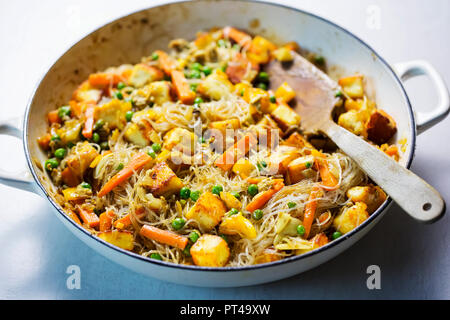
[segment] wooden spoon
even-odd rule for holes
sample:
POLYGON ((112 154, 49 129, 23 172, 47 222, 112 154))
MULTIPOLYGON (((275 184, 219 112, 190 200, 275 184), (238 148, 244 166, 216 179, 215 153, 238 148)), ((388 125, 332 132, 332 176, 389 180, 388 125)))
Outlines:
POLYGON ((332 112, 338 99, 334 96, 340 89, 339 85, 301 55, 294 53, 294 60, 287 65, 274 60, 267 65, 266 70, 270 77, 270 88, 275 89, 285 81, 296 91, 296 104, 294 109, 301 117, 301 126, 304 132, 309 133, 320 132, 328 136, 339 148, 356 162, 360 167, 377 184, 404 210, 412 217, 422 222, 433 222, 440 218, 445 213, 445 202, 435 189, 419 177, 399 164, 383 152, 337 124, 332 119, 332 112))

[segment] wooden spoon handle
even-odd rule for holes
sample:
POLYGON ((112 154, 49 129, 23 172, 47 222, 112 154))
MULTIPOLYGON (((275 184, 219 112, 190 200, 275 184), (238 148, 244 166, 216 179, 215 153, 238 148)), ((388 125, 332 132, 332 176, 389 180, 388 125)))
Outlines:
POLYGON ((419 177, 399 164, 383 152, 352 133, 341 127, 335 123, 330 121, 322 129, 337 145, 341 150, 354 160, 369 177, 377 184, 405 211, 414 218, 422 222, 433 222, 442 217, 445 211, 445 203, 439 193, 431 186, 419 177))

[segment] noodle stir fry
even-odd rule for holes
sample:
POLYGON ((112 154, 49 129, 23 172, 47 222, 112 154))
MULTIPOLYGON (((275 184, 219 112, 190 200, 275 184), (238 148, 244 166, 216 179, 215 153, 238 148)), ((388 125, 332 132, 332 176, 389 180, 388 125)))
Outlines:
MULTIPOLYGON (((296 94, 286 82, 273 92, 267 89, 270 79, 262 67, 273 59, 288 63, 292 60, 292 51, 297 51, 326 72, 326 63, 324 58, 300 48, 295 42, 279 46, 260 36, 253 37, 232 27, 198 33, 195 40, 176 39, 170 42, 168 52, 157 50, 136 65, 123 65, 92 74, 75 91, 69 103, 48 113, 48 131, 37 140, 49 157, 42 166, 50 178, 49 188, 68 216, 98 237, 114 245, 150 258, 181 264, 215 267, 252 265, 274 261, 315 250, 349 232, 365 221, 387 198, 383 190, 373 184, 351 159, 320 136, 306 136, 300 131, 301 119, 290 106, 296 94)), ((340 78, 336 120, 340 125, 371 142, 398 160, 398 147, 387 143, 396 132, 395 121, 365 96, 363 75, 340 78)))

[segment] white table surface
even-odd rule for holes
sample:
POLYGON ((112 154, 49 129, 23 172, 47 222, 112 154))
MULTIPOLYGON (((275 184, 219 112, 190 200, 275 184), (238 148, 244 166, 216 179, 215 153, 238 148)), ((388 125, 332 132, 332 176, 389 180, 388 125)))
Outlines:
MULTIPOLYGON (((186 287, 148 278, 130 271, 107 260, 79 241, 59 221, 49 203, 38 195, 0 184, 1 221, 0 226, 0 299, 262 299, 399 298, 417 298, 450 299, 450 250, 449 215, 432 225, 421 225, 411 219, 395 205, 375 228, 354 246, 331 261, 313 270, 286 280, 253 287, 223 289, 186 287), (381 267, 381 290, 368 290, 366 286, 366 267, 373 264, 381 267), (69 290, 66 285, 66 268, 70 265, 79 265, 81 270, 81 290, 69 290)), ((46 68, 71 44, 91 30, 112 19, 141 8, 167 1, 148 1, 74 0, 52 1, 15 0, 0 2, 0 90, 2 97, 0 105, 0 121, 23 115, 29 95, 46 68)), ((419 0, 375 0, 353 1, 348 0, 294 1, 280 2, 316 13, 345 27, 366 41, 391 63, 420 58, 430 61, 450 84, 449 40, 450 22, 450 0, 423 1, 419 0)), ((411 169, 434 185, 450 204, 450 117, 418 137, 416 155, 411 169)), ((21 142, 15 138, 0 136, 0 167, 13 171, 22 169, 25 164, 21 142)), ((413 80, 406 86, 415 107, 419 110, 425 110, 436 104, 436 98, 426 79, 413 80)))

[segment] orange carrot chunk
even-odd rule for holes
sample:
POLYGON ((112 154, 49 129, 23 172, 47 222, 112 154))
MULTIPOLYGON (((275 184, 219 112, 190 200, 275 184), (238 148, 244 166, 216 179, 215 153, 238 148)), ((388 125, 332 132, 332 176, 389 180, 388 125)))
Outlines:
POLYGON ((57 123, 61 123, 61 120, 58 114, 58 110, 54 110, 50 112, 49 112, 47 116, 50 124, 57 123))
POLYGON ((99 225, 100 221, 98 216, 92 211, 84 208, 80 206, 77 206, 79 214, 79 215, 85 224, 92 228, 96 228, 99 225))
POLYGON ((248 133, 239 140, 231 147, 224 152, 221 157, 216 160, 214 164, 219 167, 225 171, 229 171, 238 160, 246 155, 250 150, 252 148, 257 144, 257 140, 252 133, 248 133))
POLYGON ((102 197, 108 193, 117 186, 131 177, 134 172, 139 170, 143 168, 146 164, 152 160, 150 156, 145 153, 139 153, 132 158, 126 166, 109 180, 102 188, 98 193, 98 197, 102 197))
POLYGON ((140 231, 140 235, 152 240, 165 244, 178 248, 183 250, 186 246, 188 242, 187 237, 181 236, 175 233, 170 231, 164 230, 148 225, 144 225, 140 231))
POLYGON ((82 225, 82 224, 79 218, 75 212, 71 211, 67 212, 67 215, 77 223, 77 224, 82 225))
POLYGON ((89 75, 89 80, 88 80, 91 86, 99 88, 105 88, 111 86, 117 85, 118 83, 122 81, 122 79, 120 75, 111 73, 96 73, 89 75))
POLYGON ((159 50, 155 51, 155 52, 158 56, 159 65, 162 70, 168 75, 171 75, 171 72, 176 69, 176 63, 166 52, 159 50))
POLYGON ((92 104, 88 104, 85 113, 85 120, 84 127, 82 131, 82 135, 86 138, 89 139, 91 138, 93 134, 94 118, 94 114, 95 106, 92 104))
POLYGON ((44 150, 48 150, 50 141, 51 141, 51 135, 48 133, 43 136, 39 137, 37 141, 40 147, 44 150))
POLYGON ((173 84, 178 97, 181 102, 185 104, 191 104, 193 103, 196 96, 195 92, 192 91, 182 71, 174 70, 171 73, 172 82, 173 84))
POLYGON ((99 230, 102 231, 107 231, 111 230, 112 226, 112 221, 115 216, 115 213, 112 211, 110 210, 100 214, 99 219, 99 230))
POLYGON ((263 207, 271 198, 272 196, 284 187, 284 183, 281 181, 276 181, 274 185, 270 189, 255 196, 250 203, 246 206, 246 210, 252 212, 263 207))
POLYGON ((116 227, 118 229, 123 229, 131 225, 131 220, 129 212, 128 214, 123 217, 119 219, 114 222, 114 227, 116 227))
POLYGON ((325 189, 328 190, 334 190, 336 189, 338 185, 338 181, 337 180, 331 172, 327 163, 326 160, 318 159, 320 160, 316 160, 316 167, 317 167, 322 180, 322 184, 325 189))
POLYGON ((231 27, 226 27, 223 29, 223 33, 226 38, 230 38, 243 47, 247 47, 250 46, 252 40, 251 36, 244 32, 240 31, 235 28, 231 27))
POLYGON ((320 188, 319 186, 315 185, 314 185, 309 196, 308 202, 306 203, 304 211, 304 216, 303 225, 305 229, 305 233, 304 235, 307 239, 311 230, 312 224, 314 220, 315 214, 317 207, 317 202, 316 200, 319 194, 320 188))

